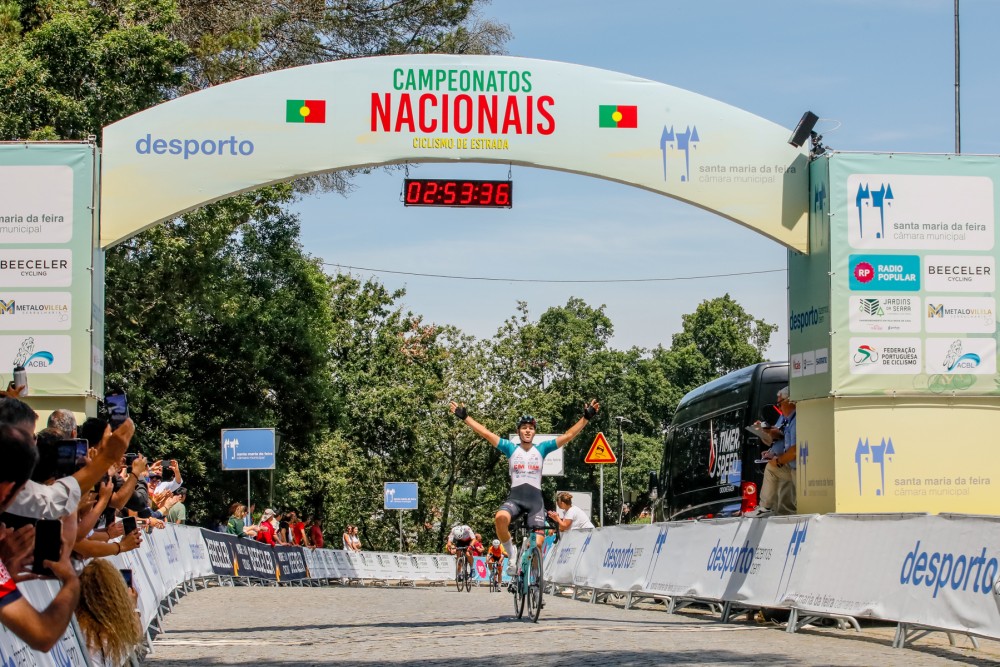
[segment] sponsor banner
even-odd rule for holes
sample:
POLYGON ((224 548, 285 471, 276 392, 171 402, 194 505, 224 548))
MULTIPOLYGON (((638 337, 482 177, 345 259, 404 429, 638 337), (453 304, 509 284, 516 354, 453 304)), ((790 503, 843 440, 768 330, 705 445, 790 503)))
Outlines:
MULTIPOLYGON (((29 649, 13 634, 5 634, 10 640, 11 650, 9 656, 19 655, 27 658, 25 662, 8 662, 0 664, 13 666, 22 664, 40 667, 65 667, 69 665, 88 665, 89 655, 85 657, 86 645, 81 636, 77 636, 71 624, 49 652, 43 653, 29 649)), ((60 585, 56 581, 48 580, 44 581, 29 581, 18 584, 18 588, 31 605, 37 609, 44 609, 58 592, 60 585)))
POLYGON ((907 295, 889 295, 881 294, 866 296, 852 295, 849 300, 849 313, 850 331, 857 333, 921 333, 923 320, 920 297, 907 295))
POLYGON ((665 524, 662 528, 662 545, 647 575, 641 590, 651 593, 674 596, 704 597, 723 600, 731 567, 738 565, 741 569, 745 564, 749 550, 740 538, 741 519, 721 519, 702 522, 686 522, 665 524))
POLYGON ((850 255, 849 260, 849 286, 851 291, 918 291, 920 287, 920 257, 915 255, 850 255))
POLYGON ((357 577, 364 579, 370 579, 374 578, 374 555, 370 552, 348 552, 347 555, 352 564, 357 577))
POLYGON ((642 589, 655 552, 657 533, 646 530, 647 526, 637 525, 633 526, 617 526, 598 531, 590 531, 591 540, 583 544, 574 583, 591 588, 626 591, 642 589))
POLYGON ((959 374, 996 375, 996 339, 990 338, 946 337, 948 338, 927 338, 925 350, 926 372, 930 374, 959 374))
POLYGON ((455 556, 449 555, 430 555, 431 570, 429 579, 433 581, 449 581, 454 580, 456 569, 456 561, 455 556))
POLYGON ((924 289, 928 292, 993 292, 995 288, 995 257, 980 255, 965 255, 937 256, 931 255, 924 258, 924 289))
POLYGON ((69 287, 72 281, 72 251, 68 249, 25 249, 9 248, 0 252, 0 288, 23 287, 35 288, 54 287, 69 287))
MULTIPOLYGON (((92 373, 92 348, 103 346, 103 325, 92 321, 96 297, 103 291, 103 266, 94 265, 98 207, 95 198, 100 157, 95 143, 32 142, 0 146, 0 333, 19 332, 22 340, 47 338, 50 332, 64 333, 67 339, 55 349, 39 345, 34 351, 56 356, 53 362, 43 355, 34 357, 35 368, 28 368, 31 397, 59 396, 82 397, 103 394, 103 375, 92 373)), ((20 342, 0 344, 0 368, 11 352, 19 357, 20 342)), ((103 311, 103 297, 97 309, 103 311)))
POLYGON ((848 516, 826 515, 814 518, 809 534, 810 544, 809 558, 788 592, 788 601, 805 610, 896 620, 994 637, 1000 636, 1000 614, 991 594, 992 584, 1000 571, 1000 518, 951 515, 872 515, 848 516))
POLYGON ((573 64, 502 56, 406 55, 345 60, 283 70, 207 88, 135 114, 104 128, 102 147, 102 248, 134 235, 153 224, 231 194, 308 174, 366 165, 408 162, 486 160, 563 170, 617 181, 687 201, 732 219, 798 251, 807 251, 808 149, 787 144, 789 129, 703 96, 660 83, 573 64))
POLYGON ((209 565, 214 574, 234 576, 237 562, 235 554, 235 542, 241 538, 224 533, 201 529, 202 537, 204 541, 208 557, 209 565))
POLYGON ((850 369, 851 374, 891 374, 914 375, 922 372, 921 354, 922 346, 919 338, 880 338, 857 337, 849 339, 850 369))
POLYGON ((278 581, 285 581, 304 579, 308 577, 305 558, 303 554, 304 549, 300 547, 282 546, 276 546, 272 548, 273 550, 275 559, 278 565, 278 581))
POLYGON ((354 561, 351 557, 354 552, 342 551, 338 550, 332 552, 336 570, 341 578, 354 579, 360 576, 354 565, 354 561))
POLYGON ((69 330, 71 325, 71 294, 67 292, 0 292, 0 330, 40 331, 45 330, 69 330))
POLYGON ((73 168, 67 165, 0 166, 0 236, 5 244, 58 244, 70 242, 73 236, 74 176, 73 168))
POLYGON ((546 557, 544 570, 546 580, 565 585, 573 585, 573 574, 576 570, 579 558, 592 539, 591 535, 594 530, 571 530, 561 534, 558 542, 546 557))
MULTIPOLYGON (((811 396, 930 395, 944 392, 969 395, 999 395, 1000 389, 978 349, 969 352, 980 356, 979 371, 971 372, 975 361, 965 360, 966 373, 942 370, 941 342, 929 342, 933 338, 987 337, 996 333, 995 273, 997 262, 996 182, 1000 176, 1000 164, 994 156, 836 154, 816 161, 827 165, 826 169, 811 168, 813 187, 829 191, 829 264, 789 260, 790 267, 809 264, 809 271, 796 273, 794 285, 821 285, 831 275, 830 305, 832 366, 829 393, 814 392, 811 396)), ((790 336, 792 354, 808 349, 790 336)), ((792 394, 798 396, 801 383, 794 383, 792 394)))
POLYGON ((987 334, 996 332, 996 303, 994 297, 978 297, 935 296, 926 298, 925 321, 925 329, 927 333, 948 333, 987 334))
POLYGON ((72 351, 72 337, 67 335, 0 335, 0 369, 19 365, 23 366, 29 374, 29 383, 33 390, 36 383, 30 379, 33 374, 68 373, 71 367, 72 351))
POLYGON ((993 248, 995 233, 993 179, 981 176, 886 174, 852 174, 846 182, 847 214, 847 240, 854 249, 988 250, 993 248))
POLYGON ((248 577, 253 577, 270 580, 274 580, 279 576, 279 572, 273 550, 269 545, 252 540, 236 538, 232 544, 236 558, 236 569, 233 575, 248 577))

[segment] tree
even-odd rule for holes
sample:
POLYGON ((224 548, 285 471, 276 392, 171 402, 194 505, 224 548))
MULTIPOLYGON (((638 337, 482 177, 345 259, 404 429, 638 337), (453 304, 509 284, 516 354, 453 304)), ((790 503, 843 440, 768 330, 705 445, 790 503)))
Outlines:
POLYGON ((0 81, 5 82, 0 97, 0 140, 83 140, 92 135, 100 137, 102 127, 165 100, 184 81, 180 67, 189 53, 185 46, 171 39, 165 30, 176 18, 174 3, 169 0, 127 0, 91 3, 84 0, 41 0, 34 2, 0 2, 0 81))

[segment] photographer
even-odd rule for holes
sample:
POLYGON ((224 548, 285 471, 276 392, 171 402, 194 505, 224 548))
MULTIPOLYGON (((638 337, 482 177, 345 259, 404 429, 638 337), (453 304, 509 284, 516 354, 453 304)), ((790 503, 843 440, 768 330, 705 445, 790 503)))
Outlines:
MULTIPOLYGON (((15 578, 21 572, 31 550, 21 541, 17 549, 3 549, 0 553, 5 553, 5 558, 0 564, 0 622, 35 651, 47 652, 57 643, 70 623, 79 595, 79 580, 70 562, 70 556, 76 533, 76 516, 67 516, 62 521, 62 547, 58 561, 45 560, 44 564, 62 584, 51 603, 40 613, 16 588, 15 578)), ((0 467, 0 511, 9 509, 12 502, 23 490, 36 463, 38 454, 33 441, 33 434, 10 424, 0 424, 0 451, 4 451, 4 466, 0 467)), ((13 535, 5 529, 0 540, 6 548, 12 545, 13 535)))

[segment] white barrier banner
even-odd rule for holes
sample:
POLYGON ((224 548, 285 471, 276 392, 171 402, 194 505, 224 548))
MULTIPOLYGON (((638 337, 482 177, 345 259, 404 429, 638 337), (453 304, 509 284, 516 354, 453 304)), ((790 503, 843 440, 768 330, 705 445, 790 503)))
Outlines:
POLYGON ((409 555, 411 563, 411 572, 410 579, 414 581, 426 581, 432 579, 432 568, 430 556, 423 554, 409 555))
POLYGON ((742 519, 736 535, 736 541, 729 545, 720 545, 714 555, 712 568, 726 583, 721 599, 762 607, 787 607, 786 595, 793 578, 801 573, 810 556, 809 529, 813 516, 771 517, 766 520, 742 519))
POLYGON ((619 526, 591 531, 590 538, 584 540, 573 581, 577 585, 596 589, 626 591, 643 589, 651 563, 656 555, 657 538, 660 532, 647 525, 619 526))
POLYGON ((1000 614, 991 594, 992 584, 1000 571, 1000 517, 897 515, 849 516, 827 515, 816 518, 810 534, 810 556, 805 571, 794 579, 787 598, 803 609, 857 616, 882 618, 1000 637, 1000 614))
MULTIPOLYGON (((6 636, 11 650, 12 661, 0 663, 5 666, 25 664, 43 667, 63 667, 67 665, 84 665, 86 659, 83 654, 86 650, 84 640, 77 636, 71 623, 64 632, 61 638, 48 653, 42 653, 29 648, 11 633, 6 636), (27 658, 24 662, 18 661, 17 655, 27 658)), ((18 589, 26 600, 38 610, 44 610, 59 591, 61 584, 52 580, 35 580, 18 584, 18 589)))
POLYGON ((573 585, 573 575, 576 569, 578 561, 585 545, 589 545, 591 538, 592 530, 571 530, 560 535, 559 540, 546 556, 544 572, 545 580, 558 584, 573 585))
POLYGON ((357 555, 352 552, 344 551, 333 551, 332 554, 335 560, 337 570, 339 571, 339 577, 347 579, 353 579, 361 576, 355 567, 355 559, 350 558, 357 555))
POLYGON ((391 554, 383 552, 372 552, 368 554, 374 578, 379 580, 388 581, 400 578, 391 554))
POLYGON ((374 554, 370 552, 363 552, 350 552, 347 554, 356 574, 356 577, 364 579, 374 579, 374 554))
POLYGON ((456 561, 455 556, 449 555, 430 555, 430 560, 432 569, 429 578, 432 581, 447 581, 455 579, 456 571, 456 561))

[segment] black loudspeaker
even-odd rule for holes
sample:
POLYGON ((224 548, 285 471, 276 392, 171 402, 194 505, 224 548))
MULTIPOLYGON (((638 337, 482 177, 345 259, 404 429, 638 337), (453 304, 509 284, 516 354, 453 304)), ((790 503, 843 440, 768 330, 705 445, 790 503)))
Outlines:
POLYGON ((788 141, 788 143, 797 148, 802 146, 808 140, 812 133, 814 127, 819 119, 818 116, 810 111, 806 111, 803 115, 788 141))

